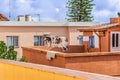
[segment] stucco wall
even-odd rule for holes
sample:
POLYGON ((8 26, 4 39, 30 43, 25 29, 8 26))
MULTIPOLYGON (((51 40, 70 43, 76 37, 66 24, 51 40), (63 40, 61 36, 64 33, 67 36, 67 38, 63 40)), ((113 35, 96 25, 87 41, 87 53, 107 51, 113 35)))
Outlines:
POLYGON ((119 76, 120 74, 120 66, 119 68, 120 62, 120 55, 119 51, 118 53, 116 52, 112 53, 108 52, 104 52, 100 53, 101 52, 89 53, 60 53, 56 54, 56 55, 55 59, 53 59, 49 61, 46 58, 47 51, 50 49, 45 50, 47 49, 40 48, 42 49, 36 48, 32 48, 32 47, 30 48, 26 47, 28 48, 23 48, 23 55, 27 58, 28 62, 30 62, 34 63, 47 65, 54 66, 71 69, 76 70, 83 71, 96 73, 110 75, 115 76, 119 76))
POLYGON ((54 27, 50 26, 46 27, 48 26, 3 26, 5 27, 0 26, 0 40, 2 40, 6 42, 6 36, 18 36, 19 38, 19 47, 14 49, 17 51, 18 51, 18 58, 22 56, 22 52, 21 47, 26 46, 33 46, 34 44, 34 36, 37 35, 42 35, 47 33, 52 35, 63 36, 68 38, 69 44, 70 45, 79 45, 79 40, 76 38, 80 35, 83 35, 83 33, 76 30, 80 27, 74 26, 70 27, 64 26, 52 26, 54 27))
POLYGON ((68 69, 54 67, 42 65, 34 64, 30 63, 26 63, 14 61, 6 60, 0 60, 0 70, 1 74, 0 72, 1 77, 0 75, 0 80, 120 80, 119 78, 113 77, 110 76, 97 74, 85 72, 72 70, 68 69))
POLYGON ((119 65, 120 61, 120 55, 118 56, 119 55, 114 55, 114 53, 111 57, 110 55, 108 56, 109 55, 103 56, 105 55, 99 56, 89 56, 75 57, 66 58, 66 68, 69 68, 70 69, 83 71, 96 73, 103 74, 112 75, 116 75, 116 76, 120 75, 120 68, 119 67, 120 63, 119 65))
MULTIPOLYGON (((40 65, 28 63, 23 63, 15 61, 5 60, 0 60, 0 73, 1 71, 0 76, 1 74, 0 79, 1 80, 63 80, 61 79, 66 80, 88 80, 87 78, 88 75, 90 75, 93 77, 89 77, 89 80, 94 80, 90 78, 96 77, 94 76, 96 75, 80 72, 76 74, 80 74, 78 75, 80 76, 76 75, 75 76, 76 72, 76 71, 69 70, 65 69, 61 69, 56 67, 47 66, 43 65, 40 65), (71 73, 75 73, 73 74, 69 74, 71 73), (81 75, 85 75, 84 77, 81 75), (69 73, 67 73, 68 71, 69 73)), ((112 77, 110 77, 108 78, 112 79, 112 77)))
POLYGON ((23 26, 19 27, 21 26, 17 26, 11 27, 12 26, 6 27, 8 26, 1 27, 0 25, 0 40, 7 42, 6 41, 6 36, 18 36, 19 38, 19 47, 14 49, 17 51, 18 51, 18 57, 19 59, 22 55, 22 51, 21 47, 26 46, 34 46, 34 36, 37 35, 42 35, 47 33, 52 35, 63 36, 68 38, 68 31, 67 27, 45 27, 47 26, 43 27, 45 26, 41 27, 43 26, 33 27, 35 26, 31 27, 27 26, 23 26))
POLYGON ((69 35, 70 45, 79 45, 79 40, 77 38, 79 35, 83 35, 83 32, 79 32, 77 29, 80 27, 76 27, 72 26, 74 27, 69 27, 69 35))
POLYGON ((32 49, 28 49, 27 47, 27 49, 23 48, 23 56, 25 56, 27 60, 27 62, 29 62, 33 63, 46 65, 58 67, 65 68, 65 58, 64 58, 60 56, 56 56, 56 58, 51 60, 53 61, 52 62, 46 59, 46 51, 40 51, 38 50, 36 51, 32 49))
POLYGON ((101 51, 103 52, 107 52, 111 51, 111 41, 110 43, 111 37, 110 36, 111 32, 120 32, 120 26, 114 26, 116 27, 112 27, 108 29, 107 28, 106 35, 107 36, 101 37, 101 51))

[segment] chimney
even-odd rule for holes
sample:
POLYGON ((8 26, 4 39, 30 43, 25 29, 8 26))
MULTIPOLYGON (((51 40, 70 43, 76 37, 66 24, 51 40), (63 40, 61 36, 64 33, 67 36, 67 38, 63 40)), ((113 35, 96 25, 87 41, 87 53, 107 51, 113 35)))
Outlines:
POLYGON ((120 16, 118 16, 118 25, 120 25, 120 16))
POLYGON ((25 21, 25 17, 23 15, 19 15, 21 16, 18 16, 18 21, 25 21))
POLYGON ((31 16, 29 15, 25 15, 25 21, 32 21, 31 16))
POLYGON ((120 25, 120 12, 118 12, 118 25, 120 25))
POLYGON ((118 23, 118 18, 110 18, 110 23, 118 23))

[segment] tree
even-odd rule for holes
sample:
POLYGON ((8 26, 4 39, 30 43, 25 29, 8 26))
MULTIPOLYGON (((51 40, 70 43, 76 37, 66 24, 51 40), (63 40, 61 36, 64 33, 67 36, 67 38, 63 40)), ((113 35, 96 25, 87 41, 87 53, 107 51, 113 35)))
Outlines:
POLYGON ((94 1, 92 0, 68 0, 66 8, 67 7, 68 8, 67 15, 68 16, 67 20, 70 21, 76 22, 83 21, 92 21, 93 20, 93 16, 92 18, 91 14, 94 4, 92 2, 94 1))
POLYGON ((120 16, 120 12, 118 12, 118 16, 120 16))

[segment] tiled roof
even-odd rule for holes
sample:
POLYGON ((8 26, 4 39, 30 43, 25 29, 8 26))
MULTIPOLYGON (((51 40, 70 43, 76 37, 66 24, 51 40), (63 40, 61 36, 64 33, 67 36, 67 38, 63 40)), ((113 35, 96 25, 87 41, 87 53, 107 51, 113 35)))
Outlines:
POLYGON ((92 31, 97 30, 99 30, 97 31, 102 30, 113 27, 118 25, 118 23, 109 23, 105 24, 101 24, 90 27, 82 27, 77 30, 82 31, 92 31))
POLYGON ((100 24, 97 22, 47 22, 33 21, 0 21, 0 26, 37 26, 41 27, 42 26, 47 26, 45 27, 49 26, 50 28, 50 26, 61 27, 65 26, 66 27, 77 27, 84 26, 82 27, 87 26, 94 26, 100 24))
POLYGON ((2 14, 0 14, 0 21, 9 21, 9 19, 5 16, 2 14))

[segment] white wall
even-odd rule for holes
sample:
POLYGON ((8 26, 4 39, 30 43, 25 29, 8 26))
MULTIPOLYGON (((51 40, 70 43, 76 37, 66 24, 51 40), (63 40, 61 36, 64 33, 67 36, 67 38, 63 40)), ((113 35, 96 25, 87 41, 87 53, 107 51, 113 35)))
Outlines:
POLYGON ((96 32, 93 33, 94 37, 95 41, 94 39, 95 43, 95 48, 99 48, 99 37, 95 34, 97 33, 98 35, 98 32, 94 33, 96 32))

